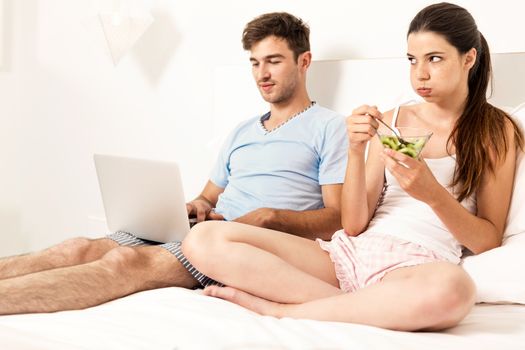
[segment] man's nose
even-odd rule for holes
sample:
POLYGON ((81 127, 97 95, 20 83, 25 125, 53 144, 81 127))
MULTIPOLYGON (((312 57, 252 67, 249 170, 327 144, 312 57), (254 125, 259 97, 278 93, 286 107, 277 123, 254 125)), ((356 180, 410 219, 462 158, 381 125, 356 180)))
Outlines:
POLYGON ((258 78, 261 80, 268 80, 271 76, 270 72, 267 65, 265 64, 261 64, 259 68, 258 74, 258 78))

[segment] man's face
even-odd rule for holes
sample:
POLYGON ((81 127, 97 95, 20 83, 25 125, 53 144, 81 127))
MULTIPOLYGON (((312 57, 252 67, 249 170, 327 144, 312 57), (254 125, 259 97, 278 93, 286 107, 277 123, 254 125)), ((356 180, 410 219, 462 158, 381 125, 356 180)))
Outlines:
POLYGON ((273 104, 277 104, 288 101, 295 93, 301 81, 301 72, 292 52, 285 40, 273 36, 269 36, 252 46, 251 50, 250 61, 252 64, 252 73, 262 97, 266 101, 273 104))

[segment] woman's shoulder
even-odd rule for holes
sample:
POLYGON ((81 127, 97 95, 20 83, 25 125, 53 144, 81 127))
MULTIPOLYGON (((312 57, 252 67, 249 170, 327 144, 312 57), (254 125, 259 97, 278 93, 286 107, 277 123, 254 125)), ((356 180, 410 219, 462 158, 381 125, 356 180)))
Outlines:
POLYGON ((401 116, 406 117, 410 117, 419 115, 424 108, 425 103, 420 103, 416 104, 397 106, 387 111, 382 113, 383 115, 383 121, 388 123, 392 123, 391 122, 395 114, 397 109, 399 108, 398 115, 398 119, 400 115, 401 116))
POLYGON ((504 132, 506 135, 507 143, 508 143, 507 147, 510 149, 515 148, 523 148, 523 137, 524 139, 523 131, 520 127, 520 125, 515 122, 509 115, 508 117, 504 119, 504 132))
POLYGON ((400 113, 403 113, 403 115, 410 116, 416 116, 421 114, 424 113, 425 109, 426 109, 427 103, 417 103, 419 104, 414 104, 401 106, 400 111, 400 113))

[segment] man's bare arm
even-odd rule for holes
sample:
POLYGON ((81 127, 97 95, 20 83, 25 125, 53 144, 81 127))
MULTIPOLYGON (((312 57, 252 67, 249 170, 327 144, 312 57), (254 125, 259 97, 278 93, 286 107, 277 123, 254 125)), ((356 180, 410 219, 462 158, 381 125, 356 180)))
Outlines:
POLYGON ((325 208, 315 210, 301 211, 287 210, 268 208, 260 208, 234 220, 235 221, 285 232, 311 239, 319 238, 326 239, 330 239, 333 233, 341 228, 340 202, 342 185, 326 185, 322 186, 322 192, 325 208))
POLYGON ((212 182, 208 181, 200 195, 193 200, 186 204, 188 213, 188 215, 197 217, 198 223, 207 219, 216 220, 222 220, 223 218, 219 214, 215 214, 211 209, 215 207, 218 200, 218 196, 224 191, 224 188, 219 187, 212 182))

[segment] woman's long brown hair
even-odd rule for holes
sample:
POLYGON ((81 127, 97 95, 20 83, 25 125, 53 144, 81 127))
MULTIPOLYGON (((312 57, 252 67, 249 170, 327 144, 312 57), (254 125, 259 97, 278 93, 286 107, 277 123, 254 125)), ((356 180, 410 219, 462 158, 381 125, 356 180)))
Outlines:
POLYGON ((491 81, 492 72, 489 47, 484 37, 478 30, 474 19, 466 9, 450 3, 440 3, 426 7, 416 15, 409 26, 408 35, 415 32, 431 32, 441 35, 463 55, 474 47, 477 51, 477 57, 476 62, 469 72, 468 85, 469 92, 463 112, 456 122, 447 142, 448 145, 454 144, 456 152, 456 167, 451 185, 455 190, 458 201, 468 198, 478 190, 481 185, 486 170, 493 174, 498 164, 504 161, 509 150, 510 141, 507 136, 506 129, 506 122, 512 123, 516 145, 522 150, 524 141, 522 132, 509 115, 500 109, 488 103, 486 97, 488 85, 491 81))

